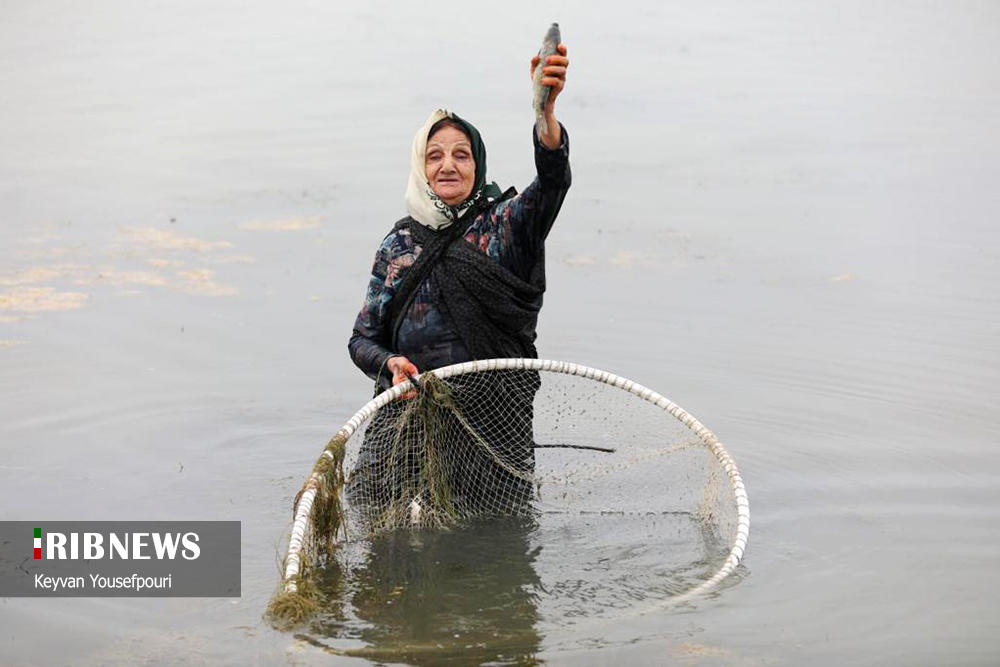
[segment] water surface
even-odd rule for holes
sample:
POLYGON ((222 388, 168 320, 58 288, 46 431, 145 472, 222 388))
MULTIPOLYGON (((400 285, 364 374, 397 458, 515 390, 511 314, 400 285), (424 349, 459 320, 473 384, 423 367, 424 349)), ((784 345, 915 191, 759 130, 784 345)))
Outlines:
MULTIPOLYGON (((569 624, 573 590, 548 618, 509 599, 496 602, 506 623, 488 655, 568 664, 677 661, 690 664, 990 664, 1000 648, 996 561, 1000 555, 998 373, 1000 369, 998 218, 1000 211, 1000 12, 994 3, 764 3, 587 5, 509 5, 501 12, 449 6, 212 3, 49 2, 10 6, 0 24, 0 261, 0 499, 6 520, 239 519, 244 526, 241 600, 5 600, 0 607, 0 655, 5 663, 328 663, 323 647, 268 628, 260 615, 277 582, 277 557, 293 496, 327 438, 370 396, 370 383, 350 364, 345 345, 377 243, 401 215, 410 135, 434 106, 450 105, 482 128, 494 180, 523 187, 531 178, 528 60, 550 20, 560 20, 573 62, 559 114, 571 134, 574 185, 548 243, 549 288, 540 325, 540 355, 607 369, 654 388, 697 415, 727 444, 746 478, 754 515, 746 573, 731 586, 689 607, 622 620, 587 603, 585 623, 569 624)), ((480 629, 492 625, 461 587, 496 584, 487 564, 512 560, 523 584, 572 564, 556 539, 509 539, 504 558, 471 561, 481 573, 454 581, 455 615, 480 629)), ((439 626, 418 626, 429 607, 418 599, 393 618, 376 615, 372 630, 433 638, 439 626)), ((432 574, 391 569, 389 575, 441 592, 432 574)), ((419 547, 449 559, 460 553, 445 535, 419 547)), ((384 545, 388 553, 412 553, 404 543, 384 545)))

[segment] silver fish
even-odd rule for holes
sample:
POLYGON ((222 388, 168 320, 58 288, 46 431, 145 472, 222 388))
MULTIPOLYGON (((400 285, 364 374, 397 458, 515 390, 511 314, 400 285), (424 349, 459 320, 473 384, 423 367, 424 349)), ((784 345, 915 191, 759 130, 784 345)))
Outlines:
POLYGON ((540 136, 547 133, 547 125, 544 113, 550 94, 551 86, 544 86, 540 83, 543 77, 542 70, 545 65, 546 57, 557 53, 557 46, 562 41, 558 23, 552 23, 545 36, 538 54, 539 62, 535 70, 533 84, 533 105, 536 117, 536 125, 537 131, 540 136))

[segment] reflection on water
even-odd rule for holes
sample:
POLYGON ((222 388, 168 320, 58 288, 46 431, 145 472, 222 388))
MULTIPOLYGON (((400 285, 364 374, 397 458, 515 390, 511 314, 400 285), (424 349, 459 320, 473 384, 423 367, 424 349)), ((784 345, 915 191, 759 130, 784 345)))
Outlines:
POLYGON ((323 568, 319 581, 326 598, 324 611, 299 638, 333 653, 416 663, 530 662, 546 642, 579 647, 615 644, 600 636, 600 625, 649 612, 703 581, 719 567, 728 553, 728 541, 688 513, 546 513, 533 517, 479 519, 451 529, 398 530, 341 546, 340 556, 323 568))
POLYGON ((372 537, 361 561, 353 566, 337 563, 327 570, 324 583, 331 600, 326 615, 311 626, 311 636, 349 654, 362 655, 381 660, 433 664, 451 661, 464 664, 494 661, 526 663, 539 649, 541 637, 536 627, 539 617, 537 605, 542 586, 533 564, 541 547, 533 546, 531 536, 536 527, 532 518, 481 520, 449 530, 399 530, 372 537), (343 638, 364 642, 364 649, 343 644, 343 638))

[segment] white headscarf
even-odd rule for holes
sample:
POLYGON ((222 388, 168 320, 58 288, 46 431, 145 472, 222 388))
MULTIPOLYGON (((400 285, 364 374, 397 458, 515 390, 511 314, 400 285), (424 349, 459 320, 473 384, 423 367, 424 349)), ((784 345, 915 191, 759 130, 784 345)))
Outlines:
POLYGON ((437 109, 430 115, 425 123, 417 132, 413 140, 411 154, 411 167, 405 197, 407 212, 414 220, 432 229, 437 230, 450 225, 454 219, 450 208, 435 195, 426 177, 426 147, 430 128, 442 118, 452 118, 452 112, 446 109, 437 109))

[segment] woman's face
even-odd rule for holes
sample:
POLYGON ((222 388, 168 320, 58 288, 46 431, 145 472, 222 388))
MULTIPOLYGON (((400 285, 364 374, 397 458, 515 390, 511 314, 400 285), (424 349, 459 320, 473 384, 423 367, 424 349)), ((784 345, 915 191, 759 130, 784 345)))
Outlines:
POLYGON ((467 136, 455 127, 445 126, 435 132, 428 140, 426 151, 425 166, 426 177, 433 191, 442 201, 451 206, 462 204, 471 194, 475 179, 476 164, 473 157, 471 144, 467 136))

